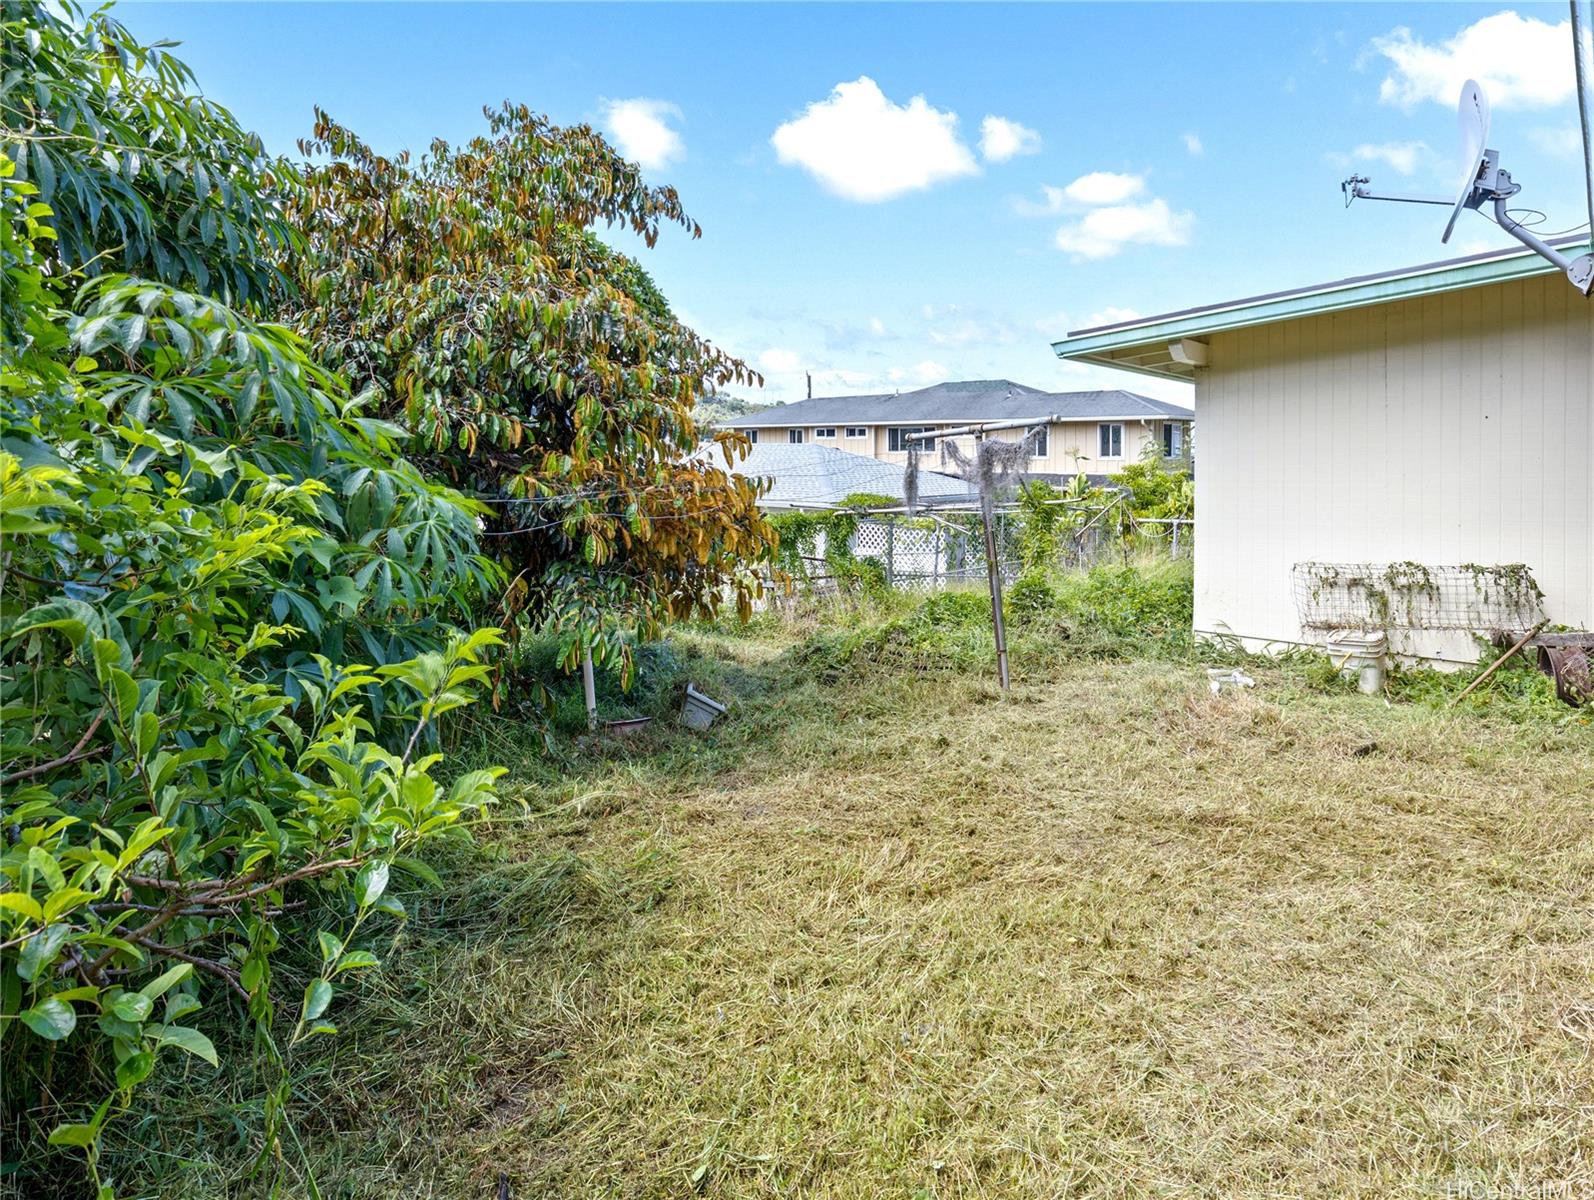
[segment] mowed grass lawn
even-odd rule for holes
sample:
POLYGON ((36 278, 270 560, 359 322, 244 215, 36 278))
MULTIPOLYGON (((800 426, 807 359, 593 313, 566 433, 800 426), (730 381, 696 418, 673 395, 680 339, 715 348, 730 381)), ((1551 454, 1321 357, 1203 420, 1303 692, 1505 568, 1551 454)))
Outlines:
MULTIPOLYGON (((1254 693, 1209 697, 1200 668, 1156 663, 1074 664, 1021 684, 1005 703, 985 679, 861 666, 823 672, 795 663, 779 642, 727 635, 686 635, 734 718, 703 739, 667 732, 558 776, 527 758, 514 794, 531 812, 505 811, 477 850, 447 863, 445 895, 410 900, 416 917, 383 955, 388 966, 298 1082, 313 1101, 299 1126, 326 1196, 492 1196, 502 1173, 515 1197, 1431 1196, 1465 1182, 1521 1187, 1594 1178, 1594 743, 1587 728, 1525 725, 1313 689, 1285 670, 1260 670, 1254 693)), ((221 1190, 239 1186, 223 1153, 202 1176, 221 1190)))

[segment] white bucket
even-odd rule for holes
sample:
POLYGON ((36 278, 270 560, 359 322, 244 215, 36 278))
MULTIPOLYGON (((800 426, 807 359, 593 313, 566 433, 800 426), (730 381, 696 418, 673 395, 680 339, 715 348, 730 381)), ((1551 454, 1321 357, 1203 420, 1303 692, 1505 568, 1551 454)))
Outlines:
POLYGON ((726 706, 698 691, 692 684, 688 683, 681 711, 681 721, 690 728, 701 731, 709 729, 727 710, 726 706))
POLYGON ((1359 691, 1366 694, 1377 694, 1383 690, 1386 674, 1387 638, 1383 632, 1345 631, 1329 636, 1325 650, 1344 678, 1356 677, 1359 691))

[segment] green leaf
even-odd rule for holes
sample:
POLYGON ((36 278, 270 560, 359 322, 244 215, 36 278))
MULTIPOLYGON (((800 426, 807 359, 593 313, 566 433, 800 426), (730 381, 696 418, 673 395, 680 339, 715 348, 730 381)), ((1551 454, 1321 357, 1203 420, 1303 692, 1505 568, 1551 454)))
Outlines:
POLYGON ((325 1012, 333 997, 333 988, 326 979, 317 978, 307 986, 303 1000, 302 1021, 313 1021, 325 1012))
POLYGON ((149 1076, 154 1064, 154 1053, 141 1049, 117 1064, 116 1071, 117 1086, 125 1090, 132 1088, 149 1076))
POLYGON ((189 1053, 204 1060, 213 1066, 217 1065, 218 1061, 214 1046, 208 1037, 191 1027, 167 1025, 162 1027, 159 1038, 159 1045, 175 1045, 189 1053))
POLYGON ((347 953, 340 958, 333 974, 341 974, 347 971, 375 967, 379 965, 379 961, 372 952, 361 950, 355 950, 347 953))
POLYGON ((0 892, 0 908, 8 909, 36 921, 42 920, 43 912, 39 903, 30 896, 14 891, 0 892))
POLYGON ((415 876, 433 888, 439 888, 443 885, 440 876, 427 864, 412 857, 401 857, 393 859, 393 865, 402 871, 415 876))
POLYGON ((390 870, 387 862, 378 860, 368 863, 359 873, 356 880, 356 890, 358 903, 362 908, 373 904, 382 896, 388 884, 390 870))
POLYGON ((153 1007, 153 1002, 151 998, 139 992, 124 992, 111 1002, 110 1011, 118 1018, 132 1024, 141 1024, 149 1015, 153 1007))
POLYGON ((94 1126, 87 1124, 62 1124, 55 1127, 48 1136, 48 1143, 52 1145, 85 1148, 91 1147, 95 1142, 98 1131, 94 1126))
POLYGON ((340 940, 328 931, 318 931, 317 937, 322 957, 324 962, 332 961, 340 954, 343 944, 340 940))
POLYGON ((75 646, 79 646, 87 636, 100 637, 104 631, 103 619, 91 605, 75 599, 60 599, 36 606, 22 615, 11 629, 8 636, 13 639, 36 629, 57 629, 75 646))
POLYGON ((22 980, 31 981, 48 969, 58 956, 70 932, 66 924, 50 924, 24 942, 18 957, 17 974, 22 980))
POLYGON ((20 1019, 36 1034, 47 1041, 61 1041, 70 1035, 76 1026, 77 1020, 75 1012, 71 1006, 54 996, 20 1013, 20 1019))
POLYGON ((135 734, 136 751, 140 758, 146 758, 154 747, 159 735, 159 717, 153 712, 144 712, 137 715, 135 734))
POLYGON ((120 720, 124 726, 130 722, 137 708, 139 693, 138 685, 128 673, 118 668, 112 668, 110 674, 120 720))
POLYGON ((181 963, 171 968, 155 979, 148 982, 139 989, 139 993, 151 1000, 157 999, 172 987, 192 974, 194 967, 188 963, 181 963))

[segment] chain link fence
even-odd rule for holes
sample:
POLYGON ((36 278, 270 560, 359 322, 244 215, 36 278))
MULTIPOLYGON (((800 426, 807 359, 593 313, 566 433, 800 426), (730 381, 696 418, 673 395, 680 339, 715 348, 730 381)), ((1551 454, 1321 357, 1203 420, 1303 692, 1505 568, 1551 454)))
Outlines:
MULTIPOLYGON (((860 516, 850 542, 850 559, 894 589, 921 592, 985 583, 987 576, 985 541, 979 511, 938 509, 910 516, 901 512, 874 512, 860 516)), ((1194 522, 1187 519, 1136 519, 1120 504, 1074 508, 1067 528, 1058 532, 1057 568, 1077 571, 1149 554, 1186 557, 1194 552, 1194 522)), ((802 557, 798 588, 812 595, 844 594, 855 586, 854 571, 830 555, 821 538, 815 554, 802 557)), ((1011 506, 995 513, 993 530, 1001 576, 1009 584, 1023 571, 1023 514, 1011 506)))

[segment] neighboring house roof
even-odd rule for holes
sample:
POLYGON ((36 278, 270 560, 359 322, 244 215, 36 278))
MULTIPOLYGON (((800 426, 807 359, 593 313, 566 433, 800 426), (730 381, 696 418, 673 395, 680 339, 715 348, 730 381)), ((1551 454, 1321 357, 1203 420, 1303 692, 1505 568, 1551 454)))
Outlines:
MULTIPOLYGON (((905 467, 817 444, 762 444, 753 444, 747 457, 732 469, 745 476, 769 479, 771 485, 759 501, 764 507, 834 506, 853 493, 869 493, 904 500, 905 467)), ((971 495, 970 484, 959 478, 921 468, 918 480, 919 496, 925 500, 963 498, 971 495)))
MULTIPOLYGON (((1110 366, 1154 376, 1190 381, 1195 377, 1192 365, 1174 360, 1169 344, 1224 331, 1558 272, 1554 264, 1530 251, 1508 249, 1446 260, 1131 320, 1072 332, 1052 345, 1058 357, 1110 366)), ((1579 236, 1548 240, 1573 258, 1586 249, 1588 239, 1579 236)))
POLYGON ((1166 418, 1188 419, 1194 416, 1189 408, 1120 390, 1049 393, 1007 380, 982 380, 943 383, 897 395, 816 397, 724 421, 723 428, 763 428, 934 423, 961 423, 1054 416, 1067 420, 1166 418))

